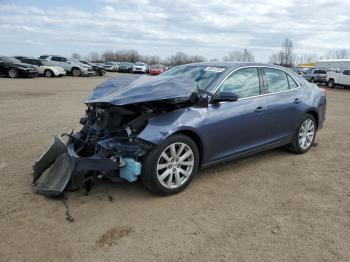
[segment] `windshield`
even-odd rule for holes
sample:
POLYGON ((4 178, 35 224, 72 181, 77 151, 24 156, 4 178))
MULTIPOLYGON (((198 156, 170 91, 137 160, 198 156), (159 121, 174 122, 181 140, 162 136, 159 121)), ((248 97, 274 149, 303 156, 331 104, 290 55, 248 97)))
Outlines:
POLYGON ((220 75, 226 70, 226 68, 220 67, 213 67, 201 65, 187 65, 183 66, 179 66, 172 69, 161 74, 163 76, 184 76, 188 77, 198 83, 198 88, 204 90, 206 90, 211 83, 220 75))
POLYGON ((144 66, 146 64, 138 62, 136 63, 135 64, 135 65, 140 66, 144 66))
POLYGON ((21 63, 18 59, 11 57, 0 57, 3 61, 13 63, 21 63))
POLYGON ((310 68, 307 69, 303 71, 305 72, 303 73, 307 74, 311 74, 312 73, 314 69, 310 68))
POLYGON ((46 60, 40 60, 41 64, 45 66, 50 66, 50 63, 46 60))

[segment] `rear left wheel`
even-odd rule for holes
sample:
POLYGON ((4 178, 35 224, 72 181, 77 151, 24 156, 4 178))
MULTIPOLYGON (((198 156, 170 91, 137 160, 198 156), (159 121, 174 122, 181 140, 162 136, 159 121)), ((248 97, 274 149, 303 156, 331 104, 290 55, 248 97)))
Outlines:
POLYGON ((309 114, 305 114, 294 136, 292 143, 289 144, 288 147, 291 151, 298 154, 302 154, 307 152, 311 147, 315 139, 316 135, 316 128, 317 130, 315 118, 311 115, 309 114))
POLYGON ((142 179, 143 183, 147 189, 153 193, 161 195, 168 195, 175 194, 185 189, 190 183, 198 170, 199 164, 199 153, 196 144, 187 136, 181 134, 177 134, 170 137, 150 152, 145 158, 143 162, 142 179))
POLYGON ((73 76, 77 77, 81 75, 81 70, 78 68, 73 68, 72 73, 73 76))

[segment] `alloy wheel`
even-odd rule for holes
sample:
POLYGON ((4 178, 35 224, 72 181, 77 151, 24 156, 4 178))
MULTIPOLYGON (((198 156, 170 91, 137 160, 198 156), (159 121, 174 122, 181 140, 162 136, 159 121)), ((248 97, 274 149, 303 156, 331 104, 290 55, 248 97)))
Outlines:
POLYGON ((191 148, 187 144, 178 142, 170 145, 162 152, 158 160, 156 170, 157 168, 157 177, 159 182, 166 188, 170 189, 174 189, 179 187, 185 183, 190 177, 192 173, 194 166, 194 154, 191 148))
POLYGON ((45 73, 45 76, 48 77, 52 77, 52 72, 49 70, 48 69, 45 73))
POLYGON ((12 78, 17 78, 18 75, 17 70, 13 69, 10 69, 8 73, 9 77, 12 78))
POLYGON ((298 141, 300 147, 304 150, 308 149, 311 145, 313 141, 315 134, 315 126, 314 122, 310 119, 306 119, 302 124, 299 130, 298 141))

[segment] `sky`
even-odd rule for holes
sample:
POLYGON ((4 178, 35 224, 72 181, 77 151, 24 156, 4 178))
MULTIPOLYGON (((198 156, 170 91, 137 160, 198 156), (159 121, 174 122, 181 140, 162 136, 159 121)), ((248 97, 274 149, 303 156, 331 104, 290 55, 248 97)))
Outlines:
POLYGON ((92 51, 102 52, 106 50, 137 49, 142 55, 157 55, 163 57, 179 52, 184 52, 191 55, 201 55, 209 59, 220 59, 229 52, 247 49, 255 56, 256 61, 266 62, 271 54, 280 51, 282 41, 288 37, 294 43, 294 52, 298 54, 307 53, 323 55, 330 49, 350 48, 350 1, 338 0, 233 0, 180 0, 174 1, 168 0, 61 0, 0 0, 0 55, 18 55, 37 56, 48 53, 70 56, 74 52, 85 55, 92 51))

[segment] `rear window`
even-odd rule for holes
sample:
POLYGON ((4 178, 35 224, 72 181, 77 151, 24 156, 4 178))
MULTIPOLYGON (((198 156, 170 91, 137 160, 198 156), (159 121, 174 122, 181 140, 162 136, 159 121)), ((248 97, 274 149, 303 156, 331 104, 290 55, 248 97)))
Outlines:
POLYGON ((287 74, 287 75, 289 86, 290 89, 294 89, 298 87, 298 85, 292 77, 287 74))
POLYGON ((287 77, 287 74, 284 72, 276 69, 268 68, 264 68, 265 76, 266 76, 269 93, 273 93, 285 91, 289 90, 289 85, 287 77))

